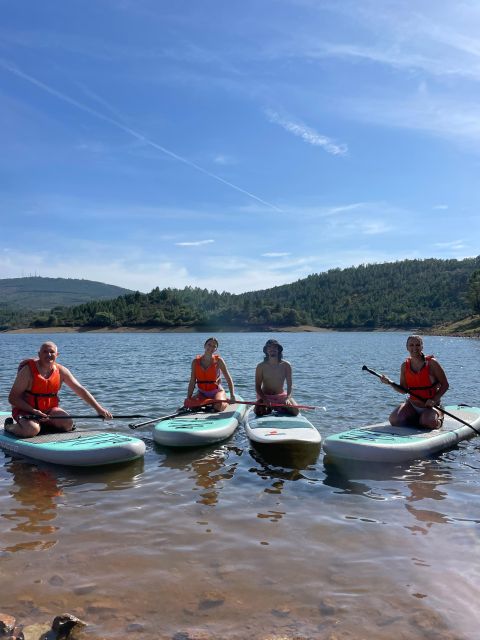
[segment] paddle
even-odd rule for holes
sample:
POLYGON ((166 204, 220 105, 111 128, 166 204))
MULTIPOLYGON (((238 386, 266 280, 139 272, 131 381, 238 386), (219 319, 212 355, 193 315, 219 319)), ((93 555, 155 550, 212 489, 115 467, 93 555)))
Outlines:
POLYGON ((280 403, 274 403, 258 401, 242 401, 236 400, 235 403, 256 406, 282 407, 288 406, 295 407, 299 409, 314 410, 320 409, 321 410, 326 410, 326 407, 322 406, 300 405, 297 404, 293 405, 287 405, 280 403))
MULTIPOLYGON (((425 401, 425 399, 402 386, 389 380, 387 377, 371 369, 364 364, 361 369, 364 370, 379 378, 385 378, 392 387, 395 387, 408 394, 422 401, 425 401)), ((468 427, 472 429, 476 433, 480 435, 480 432, 472 425, 462 419, 447 411, 439 405, 434 405, 438 410, 468 427)))
MULTIPOLYGON (((61 416, 47 416, 49 417, 41 420, 58 420, 70 418, 73 419, 98 419, 105 420, 107 419, 100 415, 65 415, 61 416)), ((133 414, 129 415, 118 415, 112 416, 112 419, 129 419, 133 418, 148 417, 142 414, 133 414)), ((18 417, 22 419, 35 420, 39 420, 39 416, 34 414, 30 415, 22 415, 18 417)))
POLYGON ((188 413, 190 413, 190 410, 183 407, 176 411, 178 412, 172 414, 159 417, 145 422, 134 424, 130 424, 128 425, 130 429, 135 429, 155 423, 156 423, 188 413))

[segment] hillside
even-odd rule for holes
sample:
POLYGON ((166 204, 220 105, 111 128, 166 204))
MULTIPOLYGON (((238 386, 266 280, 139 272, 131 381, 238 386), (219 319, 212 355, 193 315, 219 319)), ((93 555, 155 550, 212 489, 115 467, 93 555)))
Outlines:
POLYGON ((115 328, 119 327, 173 329, 188 328, 199 330, 234 330, 257 331, 304 325, 334 329, 418 329, 427 331, 440 325, 457 322, 472 313, 471 295, 472 291, 471 279, 474 272, 480 273, 480 257, 461 260, 408 260, 392 263, 365 265, 313 275, 288 285, 237 295, 189 287, 182 290, 156 288, 147 294, 131 293, 109 300, 96 300, 72 307, 56 307, 49 313, 16 315, 0 318, 1 328, 54 326, 91 328, 106 327, 115 328))
POLYGON ((438 326, 434 329, 437 335, 451 335, 480 338, 480 315, 473 315, 458 321, 438 326))
POLYGON ((5 279, 0 279, 0 299, 3 306, 29 310, 49 310, 54 307, 60 306, 65 307, 77 305, 94 300, 106 300, 130 293, 130 290, 116 286, 88 280, 77 279, 37 277, 28 277, 5 279))

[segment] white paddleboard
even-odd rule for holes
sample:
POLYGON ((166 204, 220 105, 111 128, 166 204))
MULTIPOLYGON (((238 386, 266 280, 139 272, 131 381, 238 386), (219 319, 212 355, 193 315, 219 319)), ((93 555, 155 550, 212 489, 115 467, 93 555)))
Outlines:
POLYGON ((245 419, 245 429, 247 436, 251 442, 261 444, 300 444, 304 445, 309 444, 319 444, 321 441, 321 435, 315 427, 306 417, 301 414, 294 416, 281 412, 274 411, 270 414, 261 417, 257 417, 252 407, 248 412, 245 419))
MULTIPOLYGON (((153 430, 153 438, 158 444, 175 447, 188 447, 208 445, 225 440, 233 434, 242 420, 247 409, 246 405, 233 403, 221 412, 213 412, 202 410, 192 411, 157 423, 153 430)), ((238 396, 238 400, 243 399, 238 396)))
POLYGON ((472 425, 473 429, 465 425, 446 414, 441 428, 432 430, 421 428, 414 426, 394 427, 387 423, 374 424, 329 436, 323 441, 323 448, 327 457, 358 461, 383 462, 400 462, 427 457, 452 447, 464 440, 471 438, 476 435, 475 428, 480 434, 480 408, 461 405, 445 406, 445 410, 472 425))
POLYGON ((30 438, 19 438, 5 431, 3 427, 5 419, 11 415, 0 411, 0 448, 9 454, 25 456, 38 461, 71 466, 91 467, 131 461, 143 456, 146 448, 144 442, 137 438, 119 433, 90 430, 76 430, 69 432, 57 432, 40 435, 30 438))

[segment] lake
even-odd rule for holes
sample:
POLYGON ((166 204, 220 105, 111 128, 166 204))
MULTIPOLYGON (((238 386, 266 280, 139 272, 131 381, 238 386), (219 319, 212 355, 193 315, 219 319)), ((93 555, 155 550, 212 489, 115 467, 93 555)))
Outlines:
MULTIPOLYGON (((293 469, 263 458, 249 446, 242 427, 229 440, 214 446, 189 450, 171 450, 154 445, 149 427, 131 432, 126 421, 104 424, 105 428, 141 436, 148 446, 144 460, 94 471, 35 464, 0 453, 0 575, 2 583, 0 610, 17 616, 21 623, 46 622, 65 610, 87 621, 102 638, 187 639, 398 639, 473 640, 478 638, 480 583, 480 439, 474 438, 435 458, 401 465, 332 468, 324 464, 323 453, 293 469)), ((279 339, 294 370, 294 396, 300 404, 325 406, 326 410, 305 412, 325 438, 329 434, 385 419, 403 397, 360 368, 365 364, 398 380, 401 361, 406 357, 406 333, 219 333, 220 349, 240 393, 246 400, 254 400, 254 370, 267 337, 279 339)), ((52 335, 60 350, 59 360, 114 414, 142 413, 154 417, 170 413, 180 406, 186 393, 192 356, 201 353, 206 333, 88 334, 52 335)), ((447 404, 464 403, 480 406, 480 341, 459 338, 425 337, 425 352, 435 354, 447 372, 451 388, 445 398, 447 404)), ((35 355, 47 335, 2 334, 0 410, 8 410, 7 396, 20 358, 35 355)), ((62 405, 73 413, 91 411, 68 388, 62 391, 62 405)))

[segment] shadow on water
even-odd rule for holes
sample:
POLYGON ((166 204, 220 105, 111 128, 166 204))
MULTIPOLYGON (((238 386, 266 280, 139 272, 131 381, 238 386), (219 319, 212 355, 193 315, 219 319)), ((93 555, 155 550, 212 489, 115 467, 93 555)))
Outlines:
POLYGON ((295 445, 289 444, 282 445, 278 444, 274 445, 257 443, 250 443, 250 454, 258 463, 263 464, 267 467, 273 466, 288 469, 295 469, 299 470, 306 469, 316 464, 320 453, 320 444, 295 445))

